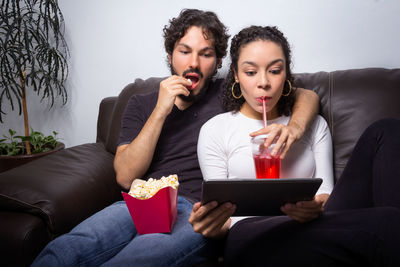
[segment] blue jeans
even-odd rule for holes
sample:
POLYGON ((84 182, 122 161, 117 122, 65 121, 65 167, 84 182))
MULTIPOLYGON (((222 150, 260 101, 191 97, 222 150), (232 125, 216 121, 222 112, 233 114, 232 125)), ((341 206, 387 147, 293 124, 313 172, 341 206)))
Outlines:
POLYGON ((192 209, 192 203, 182 197, 178 197, 178 216, 172 232, 168 234, 150 234, 138 235, 126 205, 124 201, 117 202, 90 217, 78 225, 68 233, 57 238, 48 244, 35 260, 32 266, 124 266, 128 265, 137 266, 187 266, 204 261, 206 259, 205 255, 212 253, 211 241, 206 239, 200 234, 194 232, 188 220, 192 209))

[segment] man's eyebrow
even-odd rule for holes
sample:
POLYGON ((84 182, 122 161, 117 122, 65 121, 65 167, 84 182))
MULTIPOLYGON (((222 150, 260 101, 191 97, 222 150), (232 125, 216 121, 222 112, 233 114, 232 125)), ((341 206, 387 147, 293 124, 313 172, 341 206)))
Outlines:
POLYGON ((191 47, 183 43, 178 43, 177 46, 182 46, 188 49, 191 49, 191 47))
MULTIPOLYGON (((207 46, 207 47, 202 48, 200 51, 204 52, 210 50, 215 51, 215 48, 207 46)), ((191 49, 189 50, 193 49, 188 45, 184 43, 178 43, 177 46, 182 46, 186 48, 187 49, 191 49)))
POLYGON ((200 50, 203 51, 203 52, 209 50, 211 50, 215 52, 215 48, 211 47, 206 47, 200 50))
MULTIPOLYGON (((270 62, 267 66, 267 68, 268 68, 273 65, 279 62, 285 63, 284 62, 284 60, 279 58, 279 59, 274 60, 270 62)), ((240 65, 248 64, 253 66, 257 66, 257 64, 251 61, 245 61, 240 65)))

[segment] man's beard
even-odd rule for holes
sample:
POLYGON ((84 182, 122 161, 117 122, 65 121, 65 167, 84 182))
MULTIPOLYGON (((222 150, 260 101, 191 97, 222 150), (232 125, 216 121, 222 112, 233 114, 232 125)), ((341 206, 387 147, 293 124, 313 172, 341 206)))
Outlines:
MULTIPOLYGON (((216 72, 216 69, 213 74, 208 77, 205 78, 205 81, 203 86, 200 90, 196 95, 193 92, 193 90, 189 90, 189 94, 188 96, 184 95, 178 95, 179 98, 184 101, 187 102, 193 103, 198 101, 202 98, 203 98, 206 93, 208 89, 209 84, 216 72)), ((204 77, 202 73, 198 70, 196 69, 188 69, 183 72, 183 74, 187 73, 192 72, 198 73, 202 78, 204 77)), ((175 75, 180 76, 174 69, 172 65, 173 64, 169 64, 171 73, 171 75, 175 75)))

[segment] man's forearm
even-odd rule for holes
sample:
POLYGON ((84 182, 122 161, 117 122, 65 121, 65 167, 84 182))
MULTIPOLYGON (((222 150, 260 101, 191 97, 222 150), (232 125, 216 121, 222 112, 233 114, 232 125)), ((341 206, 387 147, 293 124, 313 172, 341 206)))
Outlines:
POLYGON ((151 163, 154 153, 166 116, 157 112, 155 109, 138 135, 130 144, 118 147, 114 162, 114 166, 117 176, 116 178, 118 183, 125 189, 129 189, 134 179, 142 177, 148 169, 151 163))
POLYGON ((299 139, 308 128, 310 124, 313 120, 317 114, 319 109, 319 98, 317 94, 311 90, 304 89, 298 88, 296 92, 296 100, 293 109, 291 119, 288 125, 298 129, 300 134, 299 139))

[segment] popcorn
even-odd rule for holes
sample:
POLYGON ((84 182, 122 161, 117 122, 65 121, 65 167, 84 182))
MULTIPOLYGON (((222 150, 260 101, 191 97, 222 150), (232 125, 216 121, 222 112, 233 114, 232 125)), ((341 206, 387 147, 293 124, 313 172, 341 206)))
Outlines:
POLYGON ((159 180, 151 178, 150 178, 146 181, 140 180, 140 181, 133 184, 129 192, 129 195, 133 196, 134 198, 141 199, 148 199, 152 197, 161 189, 169 186, 173 188, 173 189, 177 189, 179 185, 178 178, 178 177, 175 173, 174 175, 170 175, 167 177, 162 176, 159 180))

